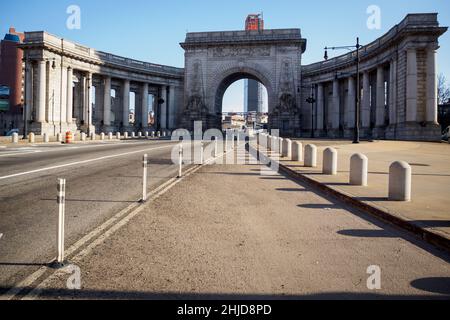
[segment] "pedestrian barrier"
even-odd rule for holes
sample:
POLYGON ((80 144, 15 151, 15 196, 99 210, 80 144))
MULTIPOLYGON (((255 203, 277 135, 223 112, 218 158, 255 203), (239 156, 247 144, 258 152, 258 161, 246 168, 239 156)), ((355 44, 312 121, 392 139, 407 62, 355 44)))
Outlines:
POLYGON ((350 184, 357 186, 368 186, 368 159, 364 154, 357 153, 352 156, 350 160, 350 184))
POLYGON ((336 149, 334 148, 329 147, 324 150, 323 157, 323 173, 329 175, 336 175, 337 173, 338 159, 338 153, 336 149))
POLYGON ((389 170, 389 200, 394 201, 406 201, 406 202, 411 200, 411 189, 412 171, 411 167, 407 162, 403 161, 397 161, 392 163, 389 170))

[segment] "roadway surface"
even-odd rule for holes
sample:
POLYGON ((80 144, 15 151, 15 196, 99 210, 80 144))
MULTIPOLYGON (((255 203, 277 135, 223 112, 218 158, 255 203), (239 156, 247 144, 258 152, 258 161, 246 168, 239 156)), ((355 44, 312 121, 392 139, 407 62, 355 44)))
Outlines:
POLYGON ((58 210, 56 199, 57 178, 67 179, 66 210, 66 248, 116 213, 142 198, 142 157, 146 152, 149 157, 149 190, 174 177, 178 169, 171 161, 172 142, 168 141, 150 141, 136 140, 127 142, 98 142, 89 144, 63 145, 52 144, 13 148, 0 148, 0 283, 3 288, 12 287, 25 277, 50 261, 56 256, 56 237, 58 210))

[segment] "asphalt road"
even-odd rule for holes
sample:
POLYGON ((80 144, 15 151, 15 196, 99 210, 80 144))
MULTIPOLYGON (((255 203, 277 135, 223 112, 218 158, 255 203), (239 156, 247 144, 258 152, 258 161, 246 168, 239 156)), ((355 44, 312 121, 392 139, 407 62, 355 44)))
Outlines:
POLYGON ((169 141, 130 141, 128 142, 101 142, 83 145, 79 144, 70 146, 54 145, 39 145, 14 149, 8 148, 0 148, 0 235, 0 282, 3 288, 13 286, 26 276, 56 257, 56 237, 58 210, 56 202, 57 178, 67 179, 66 210, 66 248, 116 213, 133 203, 139 201, 142 196, 142 157, 146 152, 149 157, 149 190, 175 176, 178 168, 170 160, 173 143, 169 141))

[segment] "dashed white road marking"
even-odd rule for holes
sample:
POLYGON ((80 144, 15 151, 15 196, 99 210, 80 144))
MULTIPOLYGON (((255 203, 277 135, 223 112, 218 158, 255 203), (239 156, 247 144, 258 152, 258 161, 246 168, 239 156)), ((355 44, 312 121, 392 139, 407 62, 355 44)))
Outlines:
POLYGON ((141 153, 147 151, 152 151, 167 148, 173 148, 173 145, 169 145, 167 146, 141 149, 136 151, 129 152, 117 154, 86 160, 80 161, 59 165, 28 171, 0 177, 0 181, 21 176, 43 172, 58 169, 72 166, 85 164, 102 160, 126 156, 129 155, 141 153))

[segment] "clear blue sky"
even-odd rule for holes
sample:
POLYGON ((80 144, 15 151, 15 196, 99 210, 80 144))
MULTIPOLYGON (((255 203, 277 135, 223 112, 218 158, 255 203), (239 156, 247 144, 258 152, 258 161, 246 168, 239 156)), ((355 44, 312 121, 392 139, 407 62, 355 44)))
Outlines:
MULTIPOLYGON (((14 1, 2 1, 0 12, 0 32, 4 34, 11 25, 22 31, 43 30, 97 49, 145 61, 182 67, 184 63, 183 51, 178 44, 184 40, 186 31, 240 30, 244 28, 244 21, 247 14, 263 12, 266 28, 301 28, 303 36, 308 39, 308 48, 303 57, 303 64, 312 63, 323 59, 323 46, 354 44, 357 34, 363 43, 368 43, 387 32, 390 28, 401 21, 407 13, 430 12, 438 12, 440 24, 450 27, 450 0, 343 0, 339 1, 325 0, 308 1, 298 0, 222 0, 168 0, 164 1, 148 0, 73 0, 69 1, 63 0, 16 0, 14 1), (74 3, 81 8, 81 30, 67 30, 66 25, 67 16, 66 8, 74 3), (366 25, 368 17, 366 11, 369 5, 378 5, 381 10, 381 30, 369 30, 366 25)), ((450 81, 450 31, 441 38, 441 48, 439 52, 439 69, 450 81)), ((231 86, 223 103, 226 109, 232 109, 243 104, 243 88, 242 83, 231 86)))

